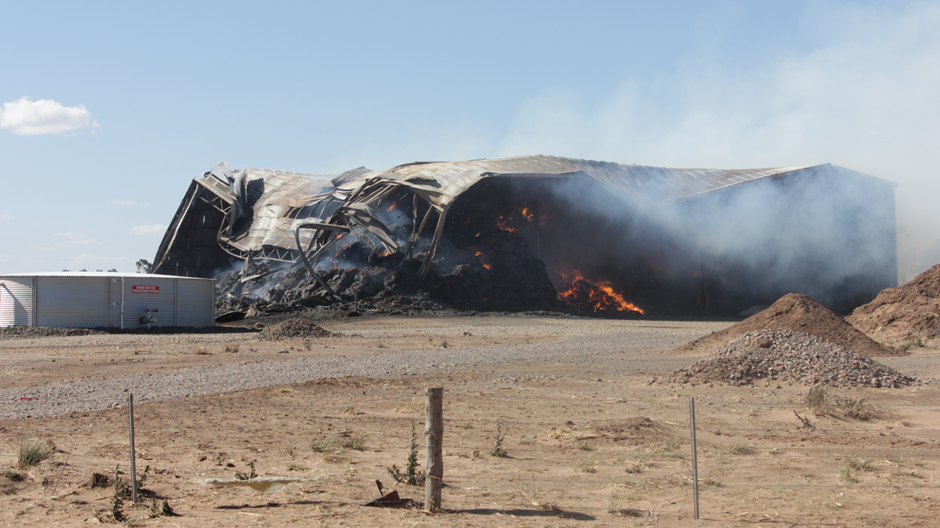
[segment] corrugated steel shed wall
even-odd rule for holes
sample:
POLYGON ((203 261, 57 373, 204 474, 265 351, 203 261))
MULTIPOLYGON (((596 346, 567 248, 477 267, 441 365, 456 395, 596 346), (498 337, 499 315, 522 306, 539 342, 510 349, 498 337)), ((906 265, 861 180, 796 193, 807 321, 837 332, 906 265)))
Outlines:
POLYGON ((9 278, 0 280, 0 327, 19 326, 27 326, 32 325, 33 313, 32 278, 9 278))
POLYGON ((178 298, 177 307, 178 326, 214 326, 214 312, 215 308, 214 299, 214 281, 195 281, 179 280, 177 291, 178 298))
POLYGON ((108 279, 104 277, 38 277, 37 288, 36 326, 45 327, 78 328, 103 327, 108 326, 109 312, 108 279))
MULTIPOLYGON (((142 273, 139 278, 135 277, 124 279, 124 328, 140 328, 140 318, 146 313, 146 309, 157 310, 153 315, 158 321, 151 326, 159 327, 174 326, 175 312, 176 279, 172 278, 156 279, 142 273)), ((120 321, 112 321, 112 326, 118 326, 120 321)))
POLYGON ((177 326, 200 327, 214 325, 214 280, 145 274, 81 273, 60 273, 20 274, 0 277, 0 326, 23 325, 66 328, 119 327, 121 323, 122 282, 123 286, 124 328, 141 328, 140 321, 147 308, 159 310, 154 314, 158 322, 150 326, 177 326))

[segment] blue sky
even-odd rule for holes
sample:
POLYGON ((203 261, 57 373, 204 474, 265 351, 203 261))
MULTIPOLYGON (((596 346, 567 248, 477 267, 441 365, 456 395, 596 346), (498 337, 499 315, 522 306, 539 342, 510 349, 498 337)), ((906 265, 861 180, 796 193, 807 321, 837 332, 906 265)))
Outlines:
POLYGON ((4 27, 0 35, 0 182, 0 273, 110 268, 132 272, 137 258, 152 258, 190 180, 224 159, 233 169, 246 166, 313 173, 337 173, 362 165, 378 171, 404 162, 543 154, 676 167, 748 168, 832 163, 897 182, 900 259, 904 279, 940 261, 940 185, 936 167, 940 166, 940 2, 693 1, 629 2, 8 2, 2 4, 4 27))

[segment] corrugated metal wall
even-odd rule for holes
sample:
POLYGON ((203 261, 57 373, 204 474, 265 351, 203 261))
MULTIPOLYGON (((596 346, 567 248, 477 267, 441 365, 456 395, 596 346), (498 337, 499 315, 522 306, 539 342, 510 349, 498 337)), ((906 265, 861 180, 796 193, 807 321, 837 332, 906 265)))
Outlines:
POLYGON ((177 311, 179 326, 213 326, 215 306, 214 299, 214 281, 206 280, 178 280, 178 306, 177 311))
POLYGON ((0 280, 0 327, 19 326, 31 326, 33 321, 32 278, 12 278, 0 280))
MULTIPOLYGON (((147 308, 159 310, 152 315, 157 318, 157 323, 150 325, 155 327, 174 326, 175 322, 175 286, 176 280, 171 278, 153 278, 141 273, 139 277, 128 278, 124 280, 124 328, 141 328, 140 319, 146 312, 147 308)), ((119 326, 121 322, 112 320, 112 326, 119 326)))
POLYGON ((201 327, 214 325, 215 295, 214 280, 161 277, 144 274, 118 276, 14 276, 0 277, 0 327, 27 325, 32 326, 69 328, 120 327, 123 308, 123 327, 129 329, 142 328, 140 320, 150 308, 157 322, 151 325, 161 327, 178 326, 201 327))
POLYGON ((108 279, 96 277, 37 277, 37 295, 36 326, 45 327, 79 328, 106 327, 109 321, 108 312, 109 305, 108 290, 108 279))

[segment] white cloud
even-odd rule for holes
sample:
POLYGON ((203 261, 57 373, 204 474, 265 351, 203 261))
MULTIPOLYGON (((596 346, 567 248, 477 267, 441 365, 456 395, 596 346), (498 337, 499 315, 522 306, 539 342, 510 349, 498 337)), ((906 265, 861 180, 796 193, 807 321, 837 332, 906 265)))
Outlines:
POLYGON ((135 201, 125 200, 115 200, 113 204, 120 205, 131 207, 148 208, 153 207, 149 204, 145 203, 139 203, 135 201))
POLYGON ((137 226, 133 226, 130 231, 134 235, 140 236, 144 236, 163 235, 168 227, 164 225, 156 224, 148 226, 147 225, 137 226))
POLYGON ((1 214, 0 215, 0 220, 15 220, 15 217, 12 215, 7 213, 3 213, 1 214))
POLYGON ((32 102, 29 97, 23 97, 13 102, 3 102, 3 108, 0 112, 0 129, 9 130, 18 135, 63 134, 73 131, 99 127, 98 123, 92 119, 90 112, 82 105, 75 107, 67 107, 56 101, 41 99, 32 102))
POLYGON ((76 246, 79 245, 86 245, 96 243, 95 239, 85 233, 76 232, 72 230, 69 230, 65 232, 53 233, 54 237, 53 239, 54 243, 47 246, 47 249, 53 250, 76 246))
POLYGON ((937 262, 939 211, 935 198, 940 195, 940 151, 935 145, 940 137, 940 101, 934 88, 940 85, 940 4, 915 4, 897 12, 861 6, 828 6, 829 12, 807 11, 805 26, 821 44, 809 52, 793 55, 744 74, 704 74, 677 69, 671 79, 679 96, 667 102, 643 91, 645 80, 627 79, 621 91, 588 111, 571 95, 545 94, 530 100, 520 111, 513 128, 501 144, 500 156, 541 153, 633 163, 679 167, 737 168, 806 165, 829 162, 899 183, 897 195, 900 265, 903 281, 937 262), (818 20, 840 20, 839 29, 812 25, 818 20))

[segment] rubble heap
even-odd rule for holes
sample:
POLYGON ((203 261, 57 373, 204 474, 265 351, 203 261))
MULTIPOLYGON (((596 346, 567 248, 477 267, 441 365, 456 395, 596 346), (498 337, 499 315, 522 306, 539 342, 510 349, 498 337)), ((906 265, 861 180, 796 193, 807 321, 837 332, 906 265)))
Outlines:
POLYGON ((460 251, 444 246, 440 251, 444 255, 423 279, 419 277, 420 261, 404 261, 399 253, 367 259, 365 255, 347 255, 346 259, 356 265, 343 266, 344 259, 335 258, 333 268, 318 272, 320 277, 335 292, 335 298, 314 279, 302 265, 278 269, 283 263, 272 262, 252 263, 244 270, 232 270, 219 275, 217 285, 217 313, 255 310, 265 314, 295 312, 309 309, 369 311, 394 314, 410 314, 449 310, 518 312, 556 311, 562 308, 543 262, 532 257, 525 240, 514 234, 496 230, 480 237, 482 241, 469 249, 474 252, 460 251))
POLYGON ((335 334, 324 329, 309 319, 299 318, 296 317, 287 319, 274 325, 264 328, 258 336, 258 339, 268 341, 276 341, 301 338, 313 338, 330 337, 335 334))
POLYGON ((868 357, 903 356, 905 352, 892 349, 874 341, 828 309, 807 296, 798 294, 786 294, 766 309, 726 329, 704 336, 676 349, 677 353, 700 355, 712 354, 732 340, 744 334, 758 330, 773 329, 786 330, 814 335, 842 346, 868 357))
POLYGON ((940 263, 917 276, 910 282, 897 288, 885 289, 871 302, 855 309, 846 319, 852 325, 873 339, 890 346, 903 346, 908 343, 921 342, 940 337, 940 263))
POLYGON ((650 381, 662 383, 717 382, 735 385, 750 385, 762 379, 785 383, 797 383, 805 385, 823 385, 831 387, 870 387, 901 388, 916 382, 916 380, 831 341, 805 333, 771 329, 746 333, 728 343, 713 354, 687 368, 677 370, 664 379, 650 381))

